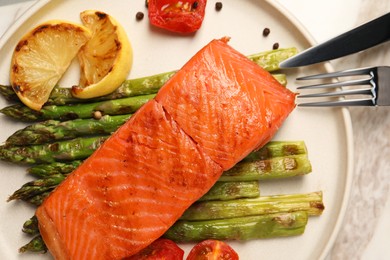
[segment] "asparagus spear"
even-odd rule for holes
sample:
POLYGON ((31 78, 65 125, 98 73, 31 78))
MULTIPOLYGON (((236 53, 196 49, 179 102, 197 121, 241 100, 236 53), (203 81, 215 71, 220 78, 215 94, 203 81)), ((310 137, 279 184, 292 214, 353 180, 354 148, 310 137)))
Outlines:
MULTIPOLYGON (((322 192, 311 192, 313 193, 301 194, 293 194, 266 196, 259 197, 255 199, 239 199, 223 201, 217 200, 203 201, 200 199, 186 210, 180 219, 180 220, 191 221, 201 221, 219 219, 225 219, 243 217, 264 215, 284 213, 295 212, 300 211, 307 212, 308 216, 318 216, 322 214, 324 207, 322 197, 322 192)), ((35 215, 25 222, 22 230, 23 232, 31 235, 35 235, 39 234, 38 221, 35 215)))
POLYGON ((71 172, 76 169, 79 165, 81 165, 82 161, 78 160, 73 160, 75 161, 63 162, 56 162, 48 164, 40 164, 32 166, 26 170, 28 173, 41 178, 46 177, 57 174, 67 174, 71 172))
POLYGON ((50 194, 54 189, 55 188, 52 188, 39 194, 34 195, 34 196, 23 199, 23 201, 27 202, 35 206, 40 206, 43 202, 50 194))
MULTIPOLYGON (((112 93, 103 97, 93 99, 94 102, 98 101, 115 99, 141 95, 155 94, 168 79, 174 75, 176 71, 172 71, 151 76, 135 79, 126 80, 123 84, 112 93)), ((284 60, 294 55, 298 52, 296 47, 291 48, 272 50, 259 53, 248 56, 253 61, 268 71, 274 71, 279 69, 279 63, 284 60)), ((61 88, 56 86, 53 90, 49 99, 46 105, 60 105, 87 102, 89 100, 81 100, 73 97, 69 88, 61 88)), ((9 86, 0 85, 0 92, 7 100, 14 101, 19 101, 19 99, 11 87, 9 86)))
POLYGON ((304 141, 271 141, 264 146, 260 149, 249 154, 243 161, 261 160, 289 155, 307 154, 307 148, 304 141))
MULTIPOLYGON (((48 163, 86 159, 95 150, 109 137, 107 136, 98 136, 94 137, 81 137, 70 140, 61 141, 53 143, 47 144, 27 146, 14 146, 4 145, 0 146, 0 159, 6 161, 19 163, 20 162, 28 164, 48 163)), ((250 154, 246 160, 251 162, 255 158, 260 158, 264 159, 291 154, 295 154, 306 153, 306 148, 304 142, 300 141, 286 142, 283 141, 279 142, 270 142, 259 150, 250 154)), ((301 165, 293 165, 284 164, 290 167, 294 166, 299 167, 301 165)), ((291 161, 290 163, 292 164, 295 162, 291 161)))
POLYGON ((276 157, 268 159, 262 160, 253 160, 247 161, 247 158, 246 158, 227 171, 224 172, 218 181, 243 181, 264 180, 282 178, 298 176, 304 175, 311 172, 312 170, 311 164, 308 158, 307 154, 298 154, 296 155, 292 155, 280 157, 276 157))
POLYGON ((45 178, 32 181, 26 183, 20 188, 11 195, 8 199, 8 201, 15 200, 22 200, 29 201, 27 200, 37 195, 41 195, 41 194, 52 190, 62 182, 66 177, 66 175, 58 174, 57 174, 45 178))
MULTIPOLYGON (((260 180, 271 178, 274 176, 281 176, 279 177, 308 174, 311 170, 311 166, 310 161, 307 155, 306 147, 304 141, 271 141, 259 150, 251 153, 234 167, 223 174, 220 181, 237 181, 260 180), (283 147, 289 147, 284 149, 283 147)), ((71 172, 79 166, 83 162, 77 160, 64 163, 65 162, 55 162, 48 164, 41 164, 35 165, 27 169, 29 173, 39 177, 49 176, 53 174, 66 174, 71 172)), ((2 147, 0 145, 0 156, 2 147)))
POLYGON ((39 234, 38 220, 36 216, 35 215, 32 217, 23 224, 23 228, 22 231, 27 234, 31 235, 35 235, 39 234))
MULTIPOLYGON (((178 242, 193 242, 207 239, 230 240, 244 240, 294 236, 303 234, 308 220, 308 216, 307 212, 299 212, 269 214, 256 216, 215 220, 199 221, 191 221, 179 220, 162 236, 178 242)), ((30 242, 21 248, 19 252, 44 252, 47 250, 44 242, 39 234, 30 242)))
MULTIPOLYGON (((207 194, 203 200, 217 199, 224 200, 242 197, 255 197, 259 193, 257 185, 257 181, 298 176, 311 172, 311 164, 306 154, 302 155, 293 155, 249 162, 241 162, 231 169, 223 173, 217 183, 207 194), (297 167, 292 169, 287 166, 282 162, 295 159, 297 167), (264 165, 271 165, 271 167, 264 167, 264 165)), ((66 174, 59 173, 56 170, 52 175, 40 172, 40 176, 45 176, 44 178, 25 184, 10 197, 13 199, 18 199, 26 201, 35 205, 39 205, 48 194, 43 195, 41 194, 52 189, 62 181, 59 176, 66 176, 66 174)), ((76 167, 82 161, 77 161, 72 164, 76 167)), ((37 168, 37 172, 41 171, 43 166, 37 168)), ((55 167, 48 165, 50 169, 55 167)), ((72 168, 69 164, 68 169, 72 168)), ((59 169, 62 163, 59 163, 59 169)))
POLYGON ((89 118, 91 119, 80 119, 70 120, 62 122, 57 120, 49 120, 33 124, 17 131, 6 139, 6 145, 9 146, 13 145, 18 146, 40 144, 75 138, 81 136, 110 134, 115 131, 130 118, 131 114, 126 114, 124 115, 119 115, 113 116, 107 115, 103 116, 99 119, 89 118))
MULTIPOLYGON (((25 184, 11 195, 8 199, 8 201, 15 200, 21 200, 36 206, 40 205, 46 197, 50 195, 51 191, 63 181, 68 175, 57 174, 55 175, 32 181, 25 184)), ((257 181, 249 181, 241 182, 221 182, 216 184, 203 196, 198 200, 201 201, 220 200, 222 201, 241 198, 254 198, 260 196, 259 185, 257 181)))
POLYGON ((223 201, 241 198, 255 198, 260 196, 259 181, 237 181, 235 182, 219 182, 215 183, 211 189, 207 193, 201 197, 198 201, 223 201))
POLYGON ((20 254, 21 253, 30 252, 41 253, 45 253, 47 252, 47 248, 41 236, 42 235, 37 235, 28 243, 19 249, 20 254))
POLYGON ((266 51, 259 54, 255 54, 247 56, 248 58, 266 70, 271 72, 275 71, 279 69, 279 64, 284 60, 285 60, 298 53, 298 50, 294 47, 290 48, 288 48, 276 50, 266 51))
POLYGON ((27 146, 5 146, 7 145, 0 146, 0 159, 11 162, 18 163, 32 164, 41 163, 52 163, 58 161, 70 161, 84 159, 91 155, 109 136, 96 136, 98 137, 79 138, 47 144, 27 146))
MULTIPOLYGON (((56 86, 53 90, 46 104, 47 105, 58 105, 73 104, 102 101, 118 99, 137 96, 142 95, 146 95, 153 94, 157 93, 164 83, 176 73, 176 71, 172 71, 135 79, 130 79, 125 81, 112 93, 106 96, 88 99, 79 99, 72 96, 70 88, 63 88, 56 86)), ((0 85, 0 92, 7 100, 12 101, 20 101, 19 99, 11 87, 11 86, 0 85)))
MULTIPOLYGON (((306 155, 292 155, 294 156, 278 157, 269 159, 250 162, 246 162, 238 163, 237 166, 228 171, 224 172, 218 181, 210 191, 200 200, 205 200, 218 199, 222 200, 231 199, 242 197, 254 197, 258 195, 259 191, 254 190, 258 184, 257 181, 261 180, 292 177, 307 174, 311 171, 311 164, 306 155), (278 162, 283 161, 289 158, 297 161, 298 168, 291 170, 282 167, 285 166, 278 162), (264 169, 259 168, 258 165, 266 165, 269 164, 278 166, 271 169, 264 168, 264 169), (244 170, 245 168, 254 169, 248 171, 240 170, 240 165, 242 165, 244 170), (236 173, 231 170, 235 169, 239 172, 236 173), (222 191, 224 193, 223 197, 220 196, 222 191), (265 160, 268 164, 264 163, 265 160)), ((63 174, 65 169, 70 172, 79 165, 82 161, 73 161, 72 165, 68 165, 59 171, 55 169, 53 172, 46 172, 46 167, 51 169, 67 163, 58 163, 46 165, 42 165, 34 166, 29 169, 29 172, 35 174, 48 180, 51 176, 55 176, 63 174)), ((29 192, 30 190, 35 191, 39 188, 34 183, 30 184, 35 187, 34 189, 20 188, 28 191, 27 193, 23 193, 19 190, 15 192, 23 195, 19 195, 18 199, 26 201, 34 205, 39 205, 53 187, 47 188, 42 187, 42 193, 31 196, 29 192)), ((46 182, 41 181, 40 185, 45 186, 46 182)))
POLYGON ((178 220, 163 236, 166 238, 179 242, 184 242, 199 241, 207 239, 230 240, 246 240, 264 238, 268 238, 299 235, 303 233, 307 223, 308 217, 307 212, 297 211, 298 212, 269 214, 264 215, 244 217, 224 219, 199 221, 194 221, 178 220))
POLYGON ((80 118, 99 118, 103 115, 121 115, 133 113, 137 110, 144 104, 155 96, 155 94, 146 95, 131 97, 120 99, 116 99, 91 103, 68 105, 61 106, 53 105, 45 106, 39 111, 35 111, 22 104, 17 104, 6 107, 0 110, 0 112, 15 119, 27 122, 41 121, 51 119, 63 121, 80 118))
POLYGON ((322 198, 322 192, 311 192, 313 193, 301 194, 278 195, 272 196, 263 196, 251 199, 237 199, 225 201, 199 201, 190 206, 184 213, 181 218, 183 220, 193 221, 217 219, 222 219, 261 215, 275 213, 287 212, 304 211, 313 216, 321 215, 324 209, 322 198))

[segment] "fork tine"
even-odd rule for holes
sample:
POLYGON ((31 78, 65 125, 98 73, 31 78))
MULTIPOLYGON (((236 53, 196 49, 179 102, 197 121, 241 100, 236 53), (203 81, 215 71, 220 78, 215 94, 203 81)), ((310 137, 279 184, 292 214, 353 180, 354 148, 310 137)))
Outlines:
POLYGON ((367 74, 371 71, 375 69, 375 67, 366 67, 368 68, 363 68, 346 70, 342 71, 327 73, 312 75, 301 77, 297 78, 297 80, 302 80, 319 79, 323 79, 330 78, 347 76, 360 75, 367 74))
POLYGON ((346 106, 374 106, 375 102, 373 98, 365 98, 363 99, 354 99, 342 100, 328 101, 316 102, 306 103, 302 103, 298 104, 298 106, 305 107, 327 107, 346 106))
POLYGON ((318 84, 305 86, 300 86, 296 88, 298 89, 305 89, 324 88, 330 88, 344 86, 360 85, 369 84, 372 79, 372 77, 365 79, 352 80, 346 81, 333 82, 335 83, 318 84))
POLYGON ((347 95, 372 95, 373 93, 373 89, 371 88, 366 88, 362 89, 353 89, 343 90, 331 92, 317 93, 301 95, 298 95, 298 98, 304 98, 323 97, 339 97, 347 95))

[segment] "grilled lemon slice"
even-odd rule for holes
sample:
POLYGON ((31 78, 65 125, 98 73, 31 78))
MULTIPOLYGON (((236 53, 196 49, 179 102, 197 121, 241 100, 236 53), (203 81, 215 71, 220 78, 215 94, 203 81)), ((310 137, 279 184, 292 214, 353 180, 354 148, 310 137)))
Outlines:
POLYGON ((48 99, 52 90, 65 72, 83 45, 90 39, 91 35, 90 30, 83 26, 68 22, 59 20, 53 20, 41 24, 24 35, 17 45, 14 51, 11 62, 10 79, 12 87, 22 102, 29 107, 35 110, 40 110, 43 105, 48 99))
POLYGON ((79 86, 72 87, 72 94, 76 97, 86 99, 106 95, 114 91, 127 77, 132 65, 132 50, 131 45, 124 29, 113 17, 100 11, 88 10, 81 13, 80 17, 83 23, 92 33, 92 38, 81 49, 78 55, 81 68, 80 75, 80 81, 79 86))

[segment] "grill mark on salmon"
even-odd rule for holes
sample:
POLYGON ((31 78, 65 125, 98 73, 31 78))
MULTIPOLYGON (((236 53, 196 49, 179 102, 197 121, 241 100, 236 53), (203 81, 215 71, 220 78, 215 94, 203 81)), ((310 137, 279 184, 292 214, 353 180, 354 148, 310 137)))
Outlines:
POLYGON ((266 143, 274 134, 283 121, 294 108, 295 94, 281 86, 272 76, 227 45, 227 39, 213 41, 203 48, 168 81, 155 98, 144 105, 93 154, 60 185, 43 203, 36 212, 44 241, 56 259, 120 259, 135 254, 159 237, 175 222, 190 205, 206 193, 217 180, 223 171, 231 167, 254 149, 266 143))

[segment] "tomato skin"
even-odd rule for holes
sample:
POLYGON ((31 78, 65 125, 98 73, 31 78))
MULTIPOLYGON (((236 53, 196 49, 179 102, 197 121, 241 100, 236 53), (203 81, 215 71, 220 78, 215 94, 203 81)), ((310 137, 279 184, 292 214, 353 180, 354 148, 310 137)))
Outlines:
POLYGON ((205 14, 205 9, 207 1, 208 0, 149 0, 148 5, 148 14, 150 23, 155 26, 174 32, 184 34, 192 33, 196 31, 201 27, 205 14), (178 7, 177 5, 180 1, 182 3, 182 7, 178 7))
POLYGON ((135 255, 126 258, 126 260, 183 260, 184 252, 181 248, 178 247, 176 243, 168 239, 161 238, 156 240, 147 247, 135 255))
POLYGON ((208 239, 210 240, 205 240, 199 243, 193 247, 188 256, 185 260, 237 260, 239 259, 238 255, 233 248, 226 243, 222 241, 208 239))

